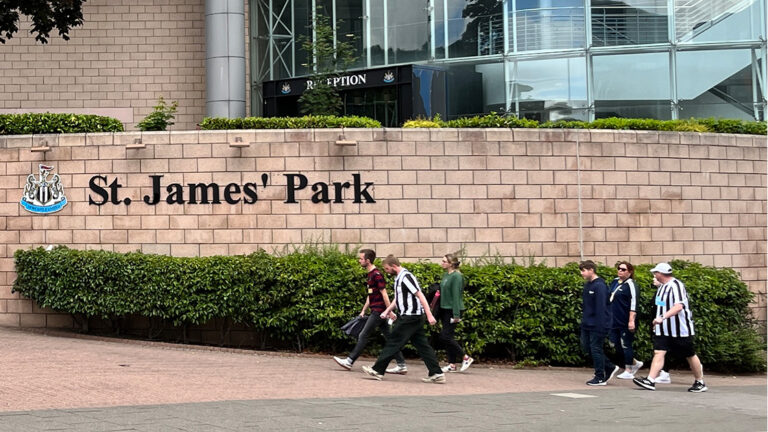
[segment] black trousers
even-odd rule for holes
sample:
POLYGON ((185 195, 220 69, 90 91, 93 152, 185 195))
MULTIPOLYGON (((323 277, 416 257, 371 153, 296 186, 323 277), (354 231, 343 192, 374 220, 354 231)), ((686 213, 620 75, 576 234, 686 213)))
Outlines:
POLYGON ((424 362, 429 372, 430 376, 436 374, 443 373, 437 360, 435 352, 429 344, 424 325, 426 320, 425 315, 418 315, 414 316, 402 315, 395 322, 391 330, 390 336, 386 344, 373 367, 374 370, 380 374, 384 375, 386 371, 386 367, 401 349, 410 341, 416 349, 418 354, 424 362))
POLYGON ((448 363, 454 364, 463 360, 464 352, 460 345, 455 338, 455 329, 458 323, 451 323, 450 321, 453 316, 453 311, 450 309, 444 309, 440 308, 438 313, 442 328, 439 337, 440 342, 443 344, 446 350, 448 359, 448 363))

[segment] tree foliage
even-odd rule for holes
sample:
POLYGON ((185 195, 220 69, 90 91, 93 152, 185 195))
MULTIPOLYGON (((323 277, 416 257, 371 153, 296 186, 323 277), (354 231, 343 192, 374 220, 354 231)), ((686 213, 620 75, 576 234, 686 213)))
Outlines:
POLYGON ((31 33, 35 34, 35 39, 44 44, 48 42, 50 33, 53 29, 57 29, 60 37, 69 41, 69 32, 72 27, 83 25, 82 5, 87 0, 0 0, 0 43, 4 43, 19 31, 18 24, 21 15, 28 15, 32 21, 31 33))
POLYGON ((335 88, 328 83, 329 78, 340 76, 356 61, 355 50, 353 43, 355 36, 348 36, 346 41, 336 39, 334 29, 329 18, 321 13, 321 8, 318 8, 317 13, 309 29, 309 36, 301 36, 300 41, 302 48, 307 54, 308 61, 306 65, 311 74, 312 87, 306 89, 299 99, 300 113, 308 115, 337 115, 341 113, 343 106, 341 98, 335 88))

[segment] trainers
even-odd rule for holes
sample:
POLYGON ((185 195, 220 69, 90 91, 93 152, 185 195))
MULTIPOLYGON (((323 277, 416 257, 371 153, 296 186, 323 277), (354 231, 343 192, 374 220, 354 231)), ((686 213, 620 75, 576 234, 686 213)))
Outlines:
POLYGON ((695 380, 694 384, 687 390, 690 392, 695 392, 699 393, 701 392, 705 392, 709 389, 708 388, 703 381, 701 381, 695 380))
POLYGON ((621 369, 619 366, 613 366, 615 367, 611 370, 610 371, 606 370, 606 377, 605 381, 606 383, 612 379, 621 369))
POLYGON ((423 382, 428 383, 444 384, 446 381, 445 375, 443 373, 439 373, 437 374, 431 375, 422 379, 423 382))
POLYGON ((442 370, 444 373, 453 372, 457 372, 457 369, 455 365, 450 365, 450 364, 443 367, 442 366, 442 370))
POLYGON ((636 363, 631 366, 631 373, 633 376, 641 369, 644 364, 642 361, 636 361, 636 363))
POLYGON ((634 378, 633 381, 635 384, 647 390, 655 391, 655 383, 651 381, 646 377, 646 378, 639 379, 641 378, 634 378))
POLYGON ((671 378, 669 373, 662 370, 659 374, 659 375, 655 380, 656 383, 665 384, 671 384, 671 378))
POLYGON ((616 378, 621 379, 627 380, 628 379, 632 379, 634 378, 634 374, 625 370, 625 371, 618 375, 617 376, 616 378))
POLYGON ((598 378, 597 375, 590 380, 586 382, 587 385, 592 386, 604 386, 607 384, 606 380, 598 378))
POLYGON ((334 356, 333 358, 336 363, 343 368, 347 370, 349 370, 352 368, 352 364, 349 360, 349 358, 342 359, 342 358, 334 356))
POLYGON ((407 374, 407 366, 405 365, 397 365, 387 369, 386 370, 387 373, 395 374, 399 374, 403 375, 407 374))
POLYGON ((473 358, 466 355, 465 354, 463 361, 462 360, 462 365, 459 372, 463 372, 467 370, 473 362, 474 360, 473 358))
POLYGON ((380 381, 383 379, 383 375, 380 374, 369 366, 363 366, 362 369, 363 372, 366 376, 366 378, 380 381))

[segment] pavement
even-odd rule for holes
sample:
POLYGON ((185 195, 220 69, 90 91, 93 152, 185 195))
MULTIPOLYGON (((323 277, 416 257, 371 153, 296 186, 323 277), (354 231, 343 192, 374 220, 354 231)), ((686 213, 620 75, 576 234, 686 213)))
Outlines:
POLYGON ((709 392, 698 394, 686 392, 693 380, 689 371, 672 370, 672 384, 658 386, 655 392, 640 389, 629 381, 614 379, 606 387, 589 387, 584 384, 592 375, 587 368, 546 368, 520 369, 476 363, 465 373, 448 374, 445 385, 421 383, 427 371, 419 359, 409 359, 408 375, 386 375, 382 382, 365 379, 359 367, 374 363, 372 358, 359 358, 351 372, 339 368, 328 355, 273 353, 104 338, 61 332, 34 332, 0 327, 0 431, 324 431, 416 430, 425 431, 469 430, 498 431, 637 431, 650 428, 684 431, 766 431, 768 424, 766 375, 737 376, 706 374, 709 392))

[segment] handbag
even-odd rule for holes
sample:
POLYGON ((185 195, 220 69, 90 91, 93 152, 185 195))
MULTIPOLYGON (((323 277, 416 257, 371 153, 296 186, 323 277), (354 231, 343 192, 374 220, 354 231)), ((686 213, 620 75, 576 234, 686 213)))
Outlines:
POLYGON ((439 310, 440 287, 440 283, 432 283, 428 288, 427 298, 428 298, 430 309, 435 317, 439 310))
POLYGON ((340 328, 344 333, 353 338, 358 338, 367 321, 368 316, 362 316, 358 315, 352 319, 340 327, 340 328))

